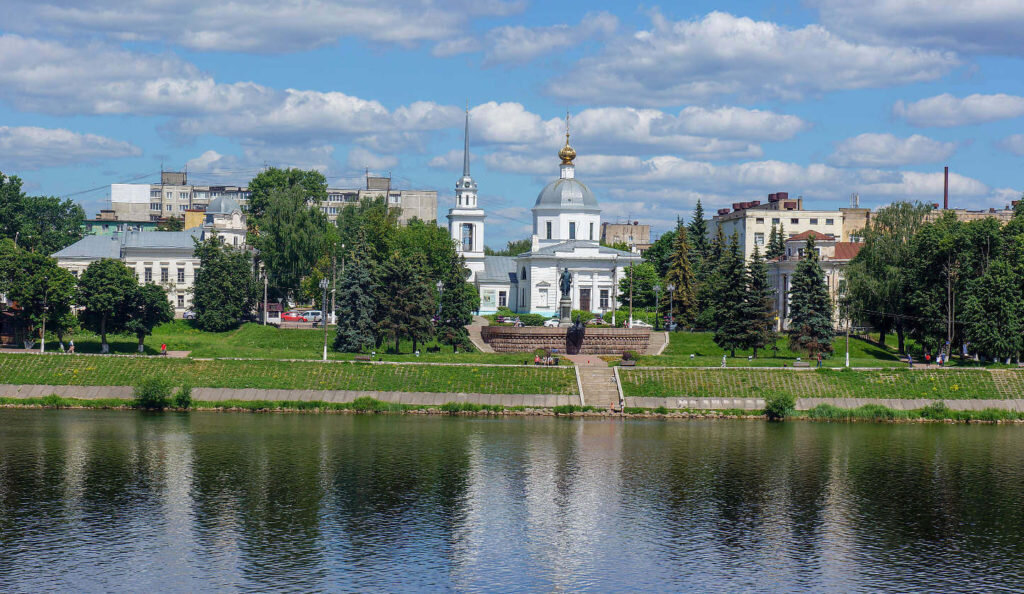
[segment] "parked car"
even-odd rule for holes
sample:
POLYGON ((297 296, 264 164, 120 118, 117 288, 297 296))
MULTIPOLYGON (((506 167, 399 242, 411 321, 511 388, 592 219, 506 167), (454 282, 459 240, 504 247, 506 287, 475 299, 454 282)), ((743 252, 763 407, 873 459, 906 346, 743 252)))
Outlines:
POLYGON ((317 323, 323 320, 323 315, 321 311, 317 310, 311 310, 309 311, 302 312, 302 315, 309 321, 317 323))
POLYGON ((628 327, 635 328, 653 328, 652 325, 642 320, 634 319, 628 327))
POLYGON ((604 318, 596 317, 590 320, 585 324, 590 325, 609 325, 609 323, 602 319, 604 318))
POLYGON ((548 327, 550 328, 554 327, 558 327, 559 323, 559 322, 558 318, 552 317, 544 322, 544 327, 548 327))
POLYGON ((183 314, 183 319, 187 320, 191 320, 196 319, 197 315, 194 311, 190 310, 186 310, 183 314))
POLYGON ((300 312, 291 311, 285 312, 282 316, 282 321, 289 321, 308 322, 309 320, 303 315, 300 312))

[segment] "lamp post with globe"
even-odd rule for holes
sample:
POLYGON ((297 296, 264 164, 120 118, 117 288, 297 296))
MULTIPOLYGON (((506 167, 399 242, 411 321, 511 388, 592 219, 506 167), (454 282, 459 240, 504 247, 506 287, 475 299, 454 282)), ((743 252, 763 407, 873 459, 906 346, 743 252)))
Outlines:
POLYGON ((669 283, 666 287, 666 289, 669 293, 670 297, 670 304, 669 323, 668 330, 673 332, 674 328, 674 292, 676 287, 673 283, 669 283))
MULTIPOLYGON (((322 308, 321 315, 321 322, 324 328, 323 357, 323 361, 327 361, 327 344, 328 340, 326 311, 322 310, 327 308, 322 308)), ((319 285, 323 293, 323 299, 322 304, 326 306, 327 300, 327 289, 331 282, 325 277, 320 281, 319 285)))
POLYGON ((655 331, 658 331, 660 329, 659 324, 661 316, 660 315, 660 294, 661 288, 660 284, 655 284, 653 287, 656 296, 655 327, 655 331))

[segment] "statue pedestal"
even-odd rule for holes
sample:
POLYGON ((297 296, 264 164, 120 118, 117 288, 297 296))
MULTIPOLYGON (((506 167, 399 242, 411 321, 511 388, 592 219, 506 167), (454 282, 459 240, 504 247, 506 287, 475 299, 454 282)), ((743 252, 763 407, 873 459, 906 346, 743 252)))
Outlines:
POLYGON ((571 314, 571 299, 567 296, 562 296, 559 302, 559 327, 568 327, 572 325, 571 314))

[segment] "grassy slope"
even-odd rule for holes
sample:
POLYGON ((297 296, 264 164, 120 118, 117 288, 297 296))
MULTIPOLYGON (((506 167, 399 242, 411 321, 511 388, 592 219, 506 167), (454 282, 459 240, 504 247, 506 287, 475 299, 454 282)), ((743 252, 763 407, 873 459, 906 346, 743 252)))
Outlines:
POLYGON ((195 387, 337 390, 355 390, 550 394, 577 394, 575 376, 571 368, 538 368, 531 366, 480 367, 468 366, 342 364, 337 363, 174 359, 130 357, 46 356, 7 354, 0 356, 0 383, 64 385, 136 385, 140 379, 150 376, 167 376, 177 385, 187 383, 195 387))
POLYGON ((798 397, 971 399, 995 399, 1016 398, 1024 394, 1024 371, 1001 369, 898 369, 851 371, 821 370, 788 371, 764 369, 664 369, 622 368, 619 373, 626 396, 761 397, 767 390, 790 393, 798 397))
MULTIPOLYGON (((273 326, 245 324, 237 329, 222 333, 202 332, 183 319, 159 326, 145 342, 146 354, 159 354, 160 343, 166 343, 169 350, 191 351, 191 356, 202 358, 229 357, 283 359, 321 359, 323 346, 323 329, 279 329, 273 326)), ((440 352, 428 353, 426 348, 435 344, 419 345, 421 357, 414 356, 411 342, 402 342, 400 354, 389 354, 384 350, 377 352, 383 360, 406 361, 483 363, 521 365, 525 359, 532 359, 532 354, 465 353, 453 353, 451 347, 443 346, 440 352)), ((73 336, 78 353, 98 353, 100 349, 99 336, 83 331, 73 336)), ((133 336, 107 336, 113 353, 137 354, 137 339, 133 336)), ((330 347, 334 328, 328 327, 328 357, 333 360, 352 360, 355 354, 334 352, 330 347)), ((57 352, 59 346, 53 337, 48 337, 47 351, 57 352)), ((393 348, 392 344, 384 348, 393 348)))

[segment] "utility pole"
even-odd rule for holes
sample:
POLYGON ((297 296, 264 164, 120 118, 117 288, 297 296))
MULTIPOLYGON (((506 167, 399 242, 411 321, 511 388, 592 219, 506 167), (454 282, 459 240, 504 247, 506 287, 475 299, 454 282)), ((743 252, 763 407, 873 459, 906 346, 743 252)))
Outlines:
POLYGON ((659 331, 659 324, 661 316, 660 313, 660 295, 661 287, 659 284, 655 284, 653 288, 655 292, 656 296, 656 304, 655 331, 659 331))
MULTIPOLYGON (((633 278, 634 274, 633 265, 633 261, 631 257, 629 273, 630 281, 629 308, 629 327, 632 328, 633 324, 633 278)), ((632 246, 630 246, 631 250, 632 252, 632 246)))
POLYGON ((268 313, 268 277, 265 268, 263 269, 264 287, 263 314, 263 326, 267 325, 268 313))
POLYGON ((45 336, 47 300, 48 286, 48 276, 43 276, 44 286, 43 315, 42 323, 41 344, 40 349, 40 353, 45 353, 45 336))

